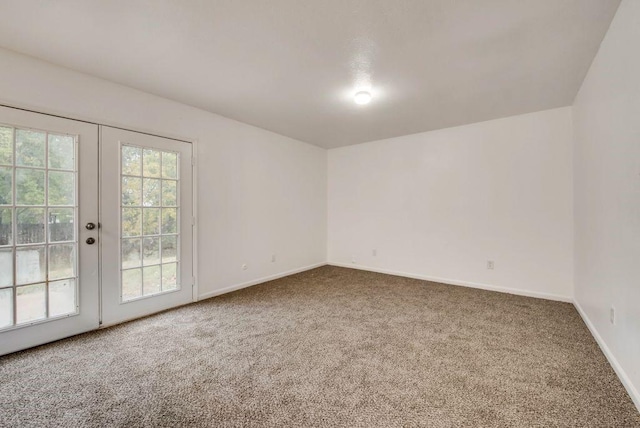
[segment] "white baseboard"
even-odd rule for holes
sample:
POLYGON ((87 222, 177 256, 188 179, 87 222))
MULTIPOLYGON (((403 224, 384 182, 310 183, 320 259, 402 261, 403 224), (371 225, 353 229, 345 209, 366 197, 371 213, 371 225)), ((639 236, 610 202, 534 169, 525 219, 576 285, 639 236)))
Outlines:
POLYGON ((390 270, 338 262, 328 262, 327 265, 356 269, 416 279, 423 280, 451 285, 468 287, 511 294, 557 301, 573 303, 572 297, 539 292, 497 286, 486 284, 436 277, 390 270))
POLYGON ((577 301, 574 301, 574 305, 604 354, 631 398, 640 413, 640 394, 631 381, 622 367, 598 332, 594 325, 588 317, 586 313, 577 301))
POLYGON ((204 293, 199 296, 198 301, 210 298, 224 294, 255 285, 270 281, 284 277, 316 268, 327 265, 327 262, 323 262, 287 271, 264 277, 243 283, 234 285, 204 293))

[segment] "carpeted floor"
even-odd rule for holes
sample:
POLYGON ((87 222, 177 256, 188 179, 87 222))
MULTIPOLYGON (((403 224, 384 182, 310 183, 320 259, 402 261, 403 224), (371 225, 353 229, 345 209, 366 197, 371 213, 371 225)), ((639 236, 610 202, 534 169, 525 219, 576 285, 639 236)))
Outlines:
POLYGON ((0 358, 0 426, 117 427, 159 426, 236 427, 336 426, 345 427, 502 427, 511 426, 640 427, 640 415, 572 305, 335 267, 323 267, 139 320, 0 358))

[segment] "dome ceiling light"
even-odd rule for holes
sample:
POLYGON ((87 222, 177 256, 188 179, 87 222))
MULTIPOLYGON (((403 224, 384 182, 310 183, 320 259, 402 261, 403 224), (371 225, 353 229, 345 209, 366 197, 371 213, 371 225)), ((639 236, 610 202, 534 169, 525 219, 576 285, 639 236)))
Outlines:
POLYGON ((361 105, 367 104, 371 101, 372 97, 371 93, 370 93, 366 91, 360 91, 355 94, 354 99, 355 103, 361 105))

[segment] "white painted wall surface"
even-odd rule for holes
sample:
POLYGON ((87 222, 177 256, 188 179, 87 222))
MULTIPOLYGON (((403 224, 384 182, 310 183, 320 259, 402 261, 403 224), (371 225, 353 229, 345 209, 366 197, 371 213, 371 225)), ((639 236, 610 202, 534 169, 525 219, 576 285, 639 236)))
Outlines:
POLYGON ((640 0, 627 0, 622 3, 579 92, 573 107, 574 126, 575 240, 575 298, 594 333, 604 344, 605 350, 640 410, 640 111, 640 0), (615 307, 615 325, 610 322, 610 307, 615 307))
POLYGON ((570 301, 572 297, 573 271, 571 108, 568 107, 329 150, 329 223, 328 262, 456 283, 570 301), (494 270, 486 269, 489 259, 495 262, 494 270))
MULTIPOLYGON (((199 251, 198 265, 199 295, 208 296, 239 285, 326 262, 326 150, 194 108, 44 62, 0 48, 0 103, 138 130, 198 141, 199 251), (272 253, 276 253, 276 263, 271 262, 272 253), (245 262, 248 266, 247 271, 240 268, 245 262)), ((182 78, 189 78, 187 71, 182 78)))

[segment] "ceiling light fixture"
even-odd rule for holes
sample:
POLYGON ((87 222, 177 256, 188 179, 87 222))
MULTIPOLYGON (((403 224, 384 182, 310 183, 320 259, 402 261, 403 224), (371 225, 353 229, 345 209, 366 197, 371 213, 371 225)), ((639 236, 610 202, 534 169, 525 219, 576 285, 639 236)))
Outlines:
POLYGON ((370 102, 372 98, 372 96, 369 92, 365 91, 360 91, 355 94, 354 99, 355 103, 362 105, 366 104, 370 102))

